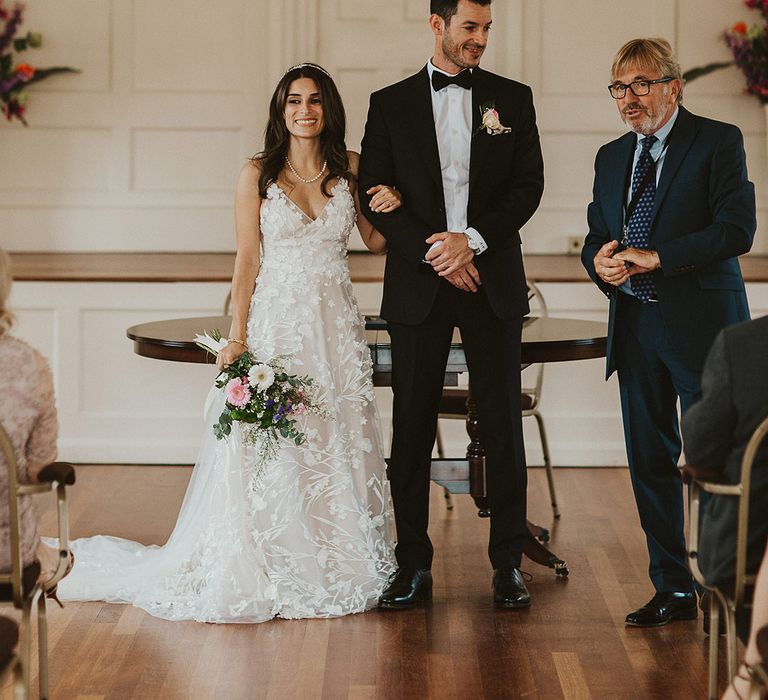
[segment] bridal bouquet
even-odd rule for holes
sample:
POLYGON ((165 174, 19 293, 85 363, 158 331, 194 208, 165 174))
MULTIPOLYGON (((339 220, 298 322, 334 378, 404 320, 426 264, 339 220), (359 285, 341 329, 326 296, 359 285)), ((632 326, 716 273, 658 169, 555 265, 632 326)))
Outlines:
MULTIPOLYGON (((246 444, 256 447, 259 459, 263 463, 276 456, 281 438, 291 440, 298 446, 306 443, 306 435, 296 427, 297 418, 306 413, 324 415, 323 407, 315 397, 314 382, 310 377, 288 374, 286 370, 288 357, 278 357, 268 362, 259 362, 247 351, 221 372, 216 381, 216 386, 226 393, 225 407, 213 428, 216 439, 226 439, 231 433, 234 422, 240 422, 246 444)), ((214 356, 228 343, 217 330, 195 337, 196 344, 214 356)))

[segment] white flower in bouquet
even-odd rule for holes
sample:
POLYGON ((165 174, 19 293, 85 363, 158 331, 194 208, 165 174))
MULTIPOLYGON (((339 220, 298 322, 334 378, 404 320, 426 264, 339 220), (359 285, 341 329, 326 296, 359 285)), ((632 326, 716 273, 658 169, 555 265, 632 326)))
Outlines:
POLYGON ((256 387, 260 390, 264 391, 273 385, 275 378, 274 370, 268 364, 256 364, 249 369, 248 374, 248 379, 251 386, 256 387))
POLYGON ((194 339, 196 345, 216 355, 225 347, 226 347, 229 341, 221 336, 217 331, 213 331, 213 337, 206 332, 205 330, 203 335, 197 334, 194 339))

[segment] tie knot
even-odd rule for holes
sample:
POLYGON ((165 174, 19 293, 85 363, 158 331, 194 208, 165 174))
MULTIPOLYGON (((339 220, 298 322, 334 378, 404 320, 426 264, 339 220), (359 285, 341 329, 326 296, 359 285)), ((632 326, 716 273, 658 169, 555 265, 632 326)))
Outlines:
POLYGON ((645 137, 645 138, 641 140, 642 153, 648 153, 653 146, 658 140, 655 135, 650 135, 645 137))

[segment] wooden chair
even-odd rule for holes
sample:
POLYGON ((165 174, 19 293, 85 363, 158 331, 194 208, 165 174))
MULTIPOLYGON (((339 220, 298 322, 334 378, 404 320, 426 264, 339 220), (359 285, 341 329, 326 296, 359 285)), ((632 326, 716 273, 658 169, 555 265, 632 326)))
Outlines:
POLYGON ((16 649, 19 639, 19 627, 15 621, 6 617, 0 617, 0 685, 5 685, 8 680, 12 679, 13 696, 15 700, 25 700, 28 696, 27 688, 24 683, 23 665, 16 649))
MULTIPOLYGON (((532 417, 536 420, 541 443, 553 515, 556 519, 561 517, 557 501, 551 460, 546 432, 542 415, 539 410, 543 383, 544 363, 536 365, 533 384, 521 389, 521 409, 523 418, 532 417)), ((469 394, 468 389, 462 388, 457 389, 445 388, 442 393, 438 417, 445 419, 466 419, 468 411, 466 404, 469 394)), ((532 316, 548 317, 547 305, 541 292, 533 281, 527 281, 528 295, 532 316)), ((438 457, 444 458, 444 448, 438 420, 436 443, 438 457)), ((451 508, 450 495, 446 490, 445 496, 449 508, 451 508)))
POLYGON ((752 467, 756 453, 768 433, 768 416, 758 426, 747 444, 741 463, 740 483, 734 484, 722 484, 693 480, 690 487, 689 506, 690 510, 689 523, 688 553, 690 569, 696 581, 710 592, 709 681, 708 697, 713 700, 719 697, 717 690, 718 680, 718 655, 719 637, 717 633, 721 608, 725 612, 728 682, 738 671, 738 654, 735 616, 737 610, 750 607, 745 594, 747 587, 754 586, 756 576, 746 573, 750 491, 752 467), (735 577, 733 587, 726 590, 708 585, 698 565, 699 536, 701 514, 701 490, 716 495, 738 498, 738 517, 735 577))
POLYGON ((8 471, 9 490, 8 495, 11 554, 12 567, 10 572, 0 574, 0 605, 11 605, 22 612, 20 636, 20 659, 26 693, 30 687, 31 649, 31 610, 37 606, 39 664, 39 698, 46 698, 48 693, 47 635, 46 612, 46 593, 51 592, 69 570, 70 560, 66 487, 75 483, 75 471, 71 464, 60 462, 51 463, 40 471, 38 477, 40 483, 30 484, 19 484, 17 462, 9 436, 0 424, 0 445, 8 471), (57 568, 46 581, 39 581, 41 568, 38 561, 23 568, 20 536, 19 499, 23 496, 52 491, 56 493, 58 517, 58 540, 59 544, 57 568))

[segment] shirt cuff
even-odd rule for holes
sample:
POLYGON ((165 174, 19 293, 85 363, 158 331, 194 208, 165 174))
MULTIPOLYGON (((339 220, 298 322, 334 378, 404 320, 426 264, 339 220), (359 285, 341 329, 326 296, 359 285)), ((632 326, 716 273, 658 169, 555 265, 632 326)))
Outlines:
POLYGON ((475 255, 480 255, 488 249, 488 246, 485 241, 481 234, 473 227, 468 227, 464 233, 476 244, 478 248, 475 255))

